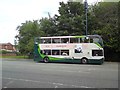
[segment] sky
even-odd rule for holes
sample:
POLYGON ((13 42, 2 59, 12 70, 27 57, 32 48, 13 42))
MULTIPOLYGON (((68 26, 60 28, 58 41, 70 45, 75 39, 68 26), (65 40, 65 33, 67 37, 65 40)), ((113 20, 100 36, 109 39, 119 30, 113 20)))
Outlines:
MULTIPOLYGON (((38 20, 42 18, 43 17, 48 17, 48 11, 52 17, 53 16, 55 15, 53 14, 58 14, 59 3, 60 1, 64 1, 65 3, 69 0, 0 0, 0 43, 6 43, 10 42, 10 43, 14 44, 15 37, 18 33, 16 29, 17 26, 21 25, 21 23, 23 23, 27 20, 38 20)), ((101 0, 87 0, 89 4, 94 3, 99 1, 101 0)))

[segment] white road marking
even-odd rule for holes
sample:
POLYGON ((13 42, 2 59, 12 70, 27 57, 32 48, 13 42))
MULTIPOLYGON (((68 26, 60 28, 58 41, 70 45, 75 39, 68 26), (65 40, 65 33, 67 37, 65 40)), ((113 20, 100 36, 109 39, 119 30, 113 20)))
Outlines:
POLYGON ((13 81, 9 81, 6 85, 7 86, 13 83, 13 81))
POLYGON ((97 70, 94 68, 89 68, 88 71, 97 70))
POLYGON ((55 88, 58 88, 58 86, 55 86, 55 88))
MULTIPOLYGON (((22 81, 30 82, 37 83, 46 83, 50 84, 55 85, 55 87, 56 89, 59 85, 64 86, 70 86, 80 88, 94 88, 92 87, 83 86, 71 85, 61 83, 51 82, 44 82, 32 80, 23 79, 11 78, 3 77, 3 79, 15 80, 22 81)), ((7 83, 7 85, 11 85, 9 84, 13 83, 13 81, 9 81, 11 82, 7 83)), ((2 88, 8 88, 6 86, 2 88)))
POLYGON ((85 71, 83 70, 79 71, 75 70, 77 71, 64 70, 60 70, 56 69, 58 70, 48 69, 42 69, 40 70, 49 71, 59 71, 62 72, 60 71, 65 72, 77 73, 75 72, 80 73, 91 73, 89 71, 85 71))
POLYGON ((88 71, 77 71, 80 73, 91 73, 88 71))
POLYGON ((3 88, 7 88, 7 86, 13 83, 13 81, 9 81, 3 88))
POLYGON ((61 83, 52 83, 58 85, 64 85, 61 83))
POLYGON ((93 87, 81 86, 72 85, 73 87, 80 88, 93 88, 93 87))
POLYGON ((2 88, 6 88, 8 87, 4 87, 2 88))

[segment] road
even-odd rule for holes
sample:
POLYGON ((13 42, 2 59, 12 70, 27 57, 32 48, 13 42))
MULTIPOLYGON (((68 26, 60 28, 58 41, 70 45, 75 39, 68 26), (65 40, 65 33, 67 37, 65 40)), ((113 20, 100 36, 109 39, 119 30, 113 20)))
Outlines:
POLYGON ((103 65, 91 65, 75 64, 57 63, 37 63, 32 60, 30 60, 24 59, 26 60, 18 59, 20 60, 14 59, 2 59, 2 87, 5 88, 118 88, 118 63, 105 62, 103 65))

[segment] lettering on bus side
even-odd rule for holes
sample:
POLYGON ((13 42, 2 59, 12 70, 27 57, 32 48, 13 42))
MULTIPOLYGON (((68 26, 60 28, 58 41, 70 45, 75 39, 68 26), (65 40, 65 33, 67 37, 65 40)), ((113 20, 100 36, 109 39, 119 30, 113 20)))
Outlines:
POLYGON ((65 45, 56 45, 56 47, 59 47, 63 48, 64 47, 68 47, 65 45))

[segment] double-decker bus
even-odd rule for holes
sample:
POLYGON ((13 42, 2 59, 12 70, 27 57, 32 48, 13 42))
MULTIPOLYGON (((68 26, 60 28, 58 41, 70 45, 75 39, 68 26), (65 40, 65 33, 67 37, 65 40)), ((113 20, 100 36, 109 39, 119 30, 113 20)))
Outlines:
POLYGON ((61 36, 45 37, 36 37, 34 41, 34 61, 41 62, 46 62, 44 63, 51 62, 63 62, 80 63, 86 64, 89 63, 102 64, 104 61, 104 54, 103 43, 102 38, 98 35, 89 35, 85 36, 61 36))

